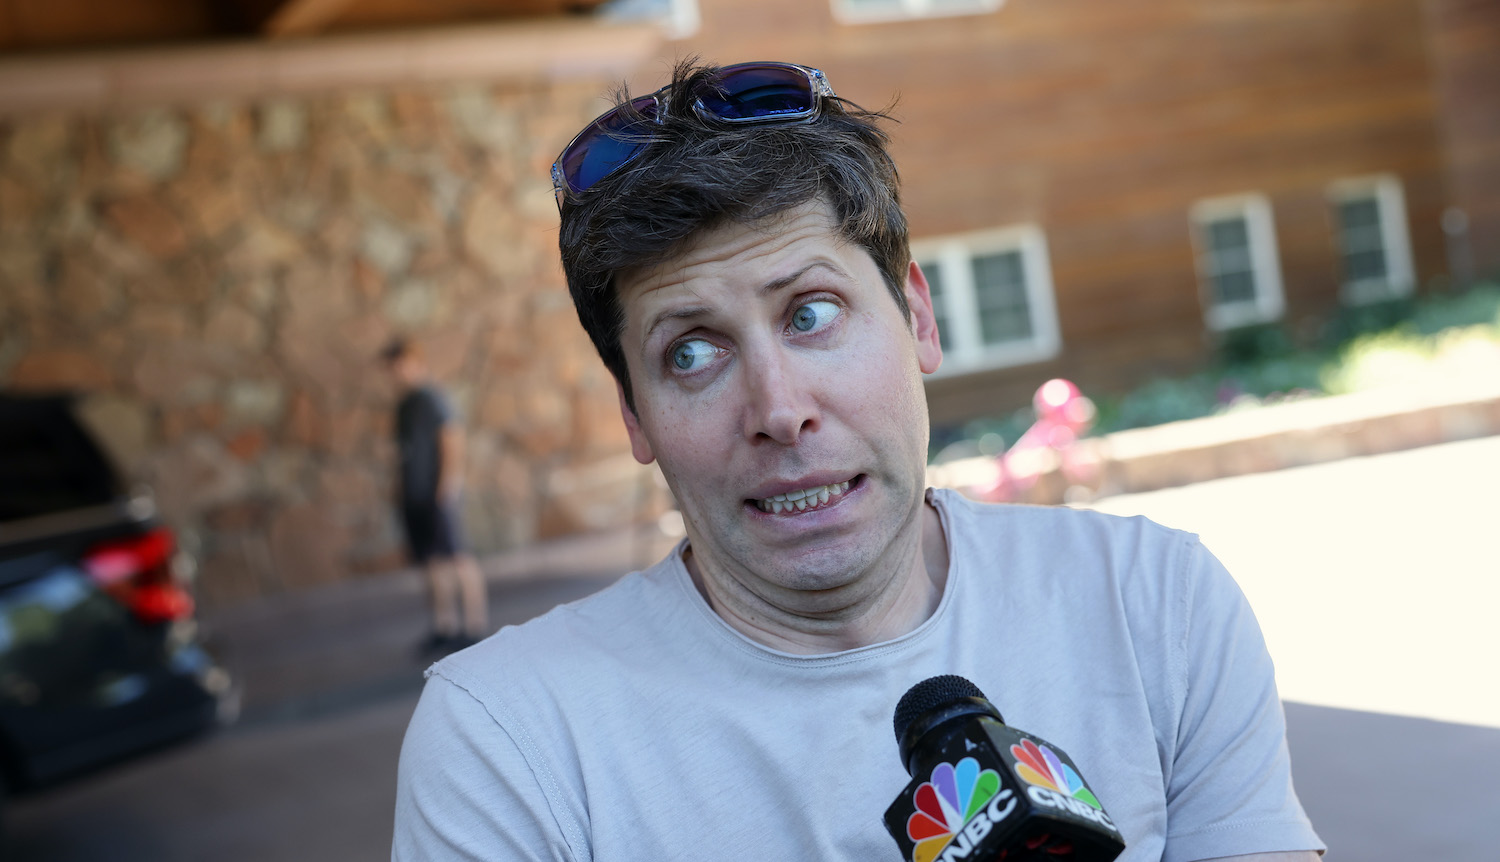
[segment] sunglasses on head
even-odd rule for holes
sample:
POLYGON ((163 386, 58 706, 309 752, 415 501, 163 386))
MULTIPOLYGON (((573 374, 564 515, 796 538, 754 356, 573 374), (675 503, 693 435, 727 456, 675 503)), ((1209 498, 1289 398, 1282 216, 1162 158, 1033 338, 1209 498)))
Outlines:
MULTIPOLYGON (((701 118, 733 124, 788 123, 809 120, 817 116, 824 98, 835 96, 822 71, 795 64, 776 62, 752 62, 723 67, 706 83, 699 86, 691 107, 701 118)), ((634 99, 626 106, 613 107, 586 126, 563 150, 552 168, 553 186, 560 209, 567 194, 581 194, 638 156, 652 140, 651 127, 665 119, 670 85, 650 95, 634 99)))

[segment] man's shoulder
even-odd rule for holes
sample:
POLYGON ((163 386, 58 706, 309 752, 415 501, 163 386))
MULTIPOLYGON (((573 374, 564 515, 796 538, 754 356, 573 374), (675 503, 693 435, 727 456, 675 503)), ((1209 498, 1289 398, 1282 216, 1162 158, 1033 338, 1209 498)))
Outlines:
POLYGON ((967 498, 955 491, 935 488, 933 496, 948 517, 952 531, 963 537, 974 535, 985 537, 1004 536, 1008 539, 1053 544, 1060 536, 1075 541, 1105 542, 1192 544, 1198 540, 1196 535, 1163 525, 1142 516, 1121 516, 1081 507, 978 502, 967 498))
POLYGON ((412 392, 415 402, 421 404, 423 408, 432 412, 437 416, 445 418, 453 413, 452 404, 446 391, 436 383, 428 382, 415 388, 412 392))
POLYGON ((649 569, 630 573, 596 593, 555 607, 543 614, 518 625, 506 626, 477 645, 438 662, 429 673, 441 675, 450 668, 489 681, 493 686, 508 687, 523 683, 522 678, 557 678, 606 673, 621 653, 655 649, 668 650, 673 632, 682 631, 681 617, 686 603, 668 560, 649 569))
POLYGON ((1154 614, 1189 591, 1194 569, 1208 556, 1196 535, 1167 527, 1143 517, 1123 517, 1087 509, 1067 507, 977 503, 953 494, 946 507, 952 558, 980 590, 1011 600, 1022 594, 1038 601, 1055 594, 1058 583, 1069 583, 1068 602, 1079 605, 1088 604, 1104 612, 1117 605, 1130 614, 1154 614))

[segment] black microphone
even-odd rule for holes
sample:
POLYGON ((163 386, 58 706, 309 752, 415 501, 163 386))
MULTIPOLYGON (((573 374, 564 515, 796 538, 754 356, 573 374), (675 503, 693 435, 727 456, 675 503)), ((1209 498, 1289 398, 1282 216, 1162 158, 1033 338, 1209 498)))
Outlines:
POLYGON ((885 812, 885 823, 907 862, 1057 862, 1111 862, 1125 849, 1123 838, 1066 753, 1041 739, 1005 725, 999 711, 972 682, 957 675, 934 676, 913 686, 899 701, 893 718, 902 762, 913 779, 885 812))

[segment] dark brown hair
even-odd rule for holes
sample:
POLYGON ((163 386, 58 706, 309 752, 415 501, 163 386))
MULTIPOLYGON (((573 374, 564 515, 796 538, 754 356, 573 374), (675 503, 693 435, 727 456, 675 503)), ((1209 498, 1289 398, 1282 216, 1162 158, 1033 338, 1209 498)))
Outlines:
POLYGON ((405 337, 397 335, 391 338, 382 349, 379 355, 380 359, 387 364, 392 364, 407 357, 422 358, 422 350, 420 344, 405 337))
MULTIPOLYGON (((622 386, 628 406, 634 411, 633 393, 619 340, 625 318, 614 283, 619 274, 651 265, 675 253, 697 234, 730 223, 756 223, 818 199, 832 208, 840 235, 870 253, 904 317, 910 314, 903 289, 910 260, 906 219, 900 206, 898 173, 887 149, 889 138, 875 123, 889 118, 885 112, 869 112, 836 97, 825 97, 820 114, 804 122, 734 125, 700 117, 692 108, 696 95, 712 85, 719 68, 689 59, 676 65, 662 122, 650 125, 650 140, 644 152, 582 194, 568 196, 561 208, 560 250, 567 281, 580 320, 604 362, 622 386)), ((623 90, 616 94, 617 105, 628 106, 629 96, 623 90)))

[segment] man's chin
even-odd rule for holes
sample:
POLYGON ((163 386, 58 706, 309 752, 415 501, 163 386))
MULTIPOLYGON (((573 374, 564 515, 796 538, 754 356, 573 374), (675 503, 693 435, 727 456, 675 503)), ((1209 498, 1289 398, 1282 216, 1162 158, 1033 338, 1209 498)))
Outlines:
POLYGON ((792 593, 814 596, 846 592, 867 578, 878 563, 879 555, 873 551, 882 544, 855 536, 848 536, 836 541, 824 540, 820 542, 798 547, 758 549, 750 554, 747 561, 756 565, 754 572, 757 579, 792 593))

